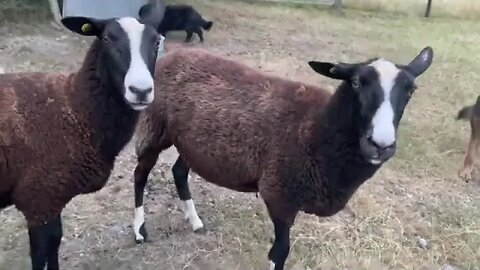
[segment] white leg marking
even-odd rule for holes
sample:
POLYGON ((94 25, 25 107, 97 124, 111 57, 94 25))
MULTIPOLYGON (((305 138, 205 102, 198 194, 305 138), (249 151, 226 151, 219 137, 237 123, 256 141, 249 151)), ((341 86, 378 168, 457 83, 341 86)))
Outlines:
POLYGON ((374 67, 379 76, 380 84, 384 93, 384 99, 372 118, 372 127, 373 129, 372 138, 377 145, 385 147, 392 145, 395 141, 395 137, 396 133, 393 121, 394 119, 394 113, 390 99, 390 93, 392 90, 396 79, 400 71, 394 64, 383 59, 378 59, 370 64, 370 66, 374 67))
MULTIPOLYGON (((145 101, 149 103, 153 101, 154 96, 153 91, 154 85, 154 81, 142 56, 141 52, 143 32, 146 26, 138 22, 135 18, 125 17, 118 19, 118 22, 129 38, 130 50, 130 64, 124 79, 125 95, 126 100, 132 103, 137 103, 137 95, 128 88, 131 86, 141 90, 145 90, 151 88, 152 90, 148 95, 145 101)), ((139 110, 144 109, 147 105, 137 105, 132 107, 139 110)))
POLYGON ((189 221, 192 227, 193 231, 203 228, 203 223, 199 217, 198 216, 193 200, 189 199, 191 200, 181 201, 181 207, 184 214, 185 219, 189 221))
POLYGON ((275 263, 274 263, 271 261, 269 261, 269 270, 274 270, 275 268, 275 263))
POLYGON ((140 233, 140 228, 144 223, 145 222, 144 217, 144 208, 145 207, 141 206, 135 209, 134 228, 134 229, 136 240, 143 241, 144 239, 144 238, 140 233))
POLYGON ((188 178, 189 177, 188 181, 190 182, 191 181, 195 181, 197 177, 197 174, 191 171, 190 170, 189 174, 188 178))

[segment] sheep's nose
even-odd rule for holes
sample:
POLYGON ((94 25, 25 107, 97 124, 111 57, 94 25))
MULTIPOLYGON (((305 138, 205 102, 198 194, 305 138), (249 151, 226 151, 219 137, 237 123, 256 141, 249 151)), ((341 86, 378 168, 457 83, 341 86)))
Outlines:
POLYGON ((377 151, 379 155, 381 155, 385 152, 389 152, 390 151, 396 147, 396 143, 394 140, 394 142, 390 144, 386 144, 382 142, 378 143, 370 136, 367 139, 369 144, 376 148, 377 151))
POLYGON ((136 96, 137 100, 141 102, 146 101, 148 97, 152 92, 153 88, 151 87, 143 89, 138 88, 133 86, 129 86, 129 90, 136 96))
POLYGON ((153 88, 151 87, 145 89, 141 89, 133 86, 129 86, 129 90, 133 93, 136 94, 140 94, 145 95, 151 93, 153 88))

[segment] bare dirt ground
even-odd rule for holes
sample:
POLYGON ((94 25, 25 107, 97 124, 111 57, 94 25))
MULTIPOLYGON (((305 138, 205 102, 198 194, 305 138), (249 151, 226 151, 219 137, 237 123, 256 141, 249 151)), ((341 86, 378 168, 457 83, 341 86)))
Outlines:
MULTIPOLYGON (((466 184, 455 175, 461 166, 469 133, 468 124, 453 121, 457 111, 462 106, 474 102, 480 85, 478 44, 480 40, 478 22, 443 19, 422 20, 417 18, 348 11, 344 13, 306 8, 294 8, 245 3, 240 1, 196 0, 195 4, 206 17, 214 19, 215 23, 204 44, 199 44, 197 38, 191 46, 200 46, 246 62, 255 67, 290 78, 322 84, 333 90, 337 83, 314 74, 305 63, 310 60, 353 61, 380 56, 405 64, 428 44, 436 50, 434 64, 418 82, 419 87, 403 118, 399 141, 399 151, 394 159, 382 168, 376 176, 360 188, 345 210, 331 218, 322 218, 301 214, 293 228, 291 239, 292 249, 288 262, 288 269, 438 269, 446 263, 462 269, 480 269, 480 179, 466 184), (418 244, 419 236, 428 243, 422 249, 418 244)), ((61 266, 67 269, 267 269, 266 257, 273 234, 271 225, 262 202, 252 194, 237 193, 211 185, 200 179, 191 184, 198 210, 208 229, 207 235, 196 235, 182 218, 169 166, 176 156, 174 149, 163 155, 151 174, 146 197, 147 223, 152 242, 136 246, 131 226, 134 211, 132 175, 136 158, 130 144, 120 156, 107 186, 98 193, 76 197, 63 212, 65 236, 61 248, 61 266)), ((4 25, 0 30, 0 65, 8 72, 31 71, 70 71, 79 67, 90 40, 55 30, 47 25, 4 25)), ((29 269, 28 240, 24 219, 13 207, 0 212, 0 270, 29 269)), ((185 33, 174 33, 167 36, 168 43, 182 43, 185 33)))

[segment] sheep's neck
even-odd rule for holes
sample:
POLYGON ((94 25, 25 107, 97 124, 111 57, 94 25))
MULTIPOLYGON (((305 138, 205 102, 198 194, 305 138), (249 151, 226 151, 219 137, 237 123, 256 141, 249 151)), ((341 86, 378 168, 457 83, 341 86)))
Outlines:
POLYGON ((359 132, 356 123, 357 116, 355 112, 357 104, 355 93, 344 83, 337 90, 332 97, 320 121, 316 121, 320 125, 314 128, 314 138, 317 138, 314 148, 315 150, 315 155, 323 168, 327 178, 325 184, 331 197, 332 204, 339 203, 338 207, 342 208, 361 184, 373 176, 379 167, 366 162, 361 155, 359 148, 359 132))
POLYGON ((74 75, 72 89, 73 93, 72 104, 73 108, 86 119, 87 131, 90 135, 90 140, 100 146, 101 153, 104 157, 106 162, 113 163, 116 157, 133 135, 138 118, 139 113, 131 108, 125 101, 120 91, 114 88, 112 81, 108 76, 107 68, 102 60, 101 43, 98 39, 93 42, 86 56, 83 64, 79 71, 74 75))

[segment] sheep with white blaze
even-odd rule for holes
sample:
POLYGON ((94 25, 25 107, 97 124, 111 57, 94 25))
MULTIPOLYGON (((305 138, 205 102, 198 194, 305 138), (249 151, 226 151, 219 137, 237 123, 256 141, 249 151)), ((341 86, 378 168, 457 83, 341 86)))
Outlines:
POLYGON ((137 19, 129 17, 113 18, 104 20, 82 17, 66 17, 61 21, 70 31, 86 36, 96 37, 86 55, 80 69, 76 73, 67 74, 45 73, 41 72, 4 74, 0 75, 0 209, 13 205, 25 215, 28 228, 32 269, 43 270, 46 265, 49 270, 59 269, 58 253, 62 237, 61 213, 66 204, 77 195, 89 193, 99 190, 106 184, 118 154, 133 136, 140 112, 152 103, 154 96, 154 72, 158 48, 162 38, 156 31, 156 24, 149 25, 140 23, 137 19))
POLYGON ((143 194, 148 175, 160 152, 174 144, 180 155, 172 169, 174 180, 186 217, 195 231, 202 230, 203 224, 197 214, 188 185, 188 174, 191 169, 207 181, 239 192, 259 192, 265 203, 274 226, 275 241, 268 255, 272 269, 282 270, 290 249, 289 235, 296 216, 301 211, 323 217, 330 216, 342 210, 359 186, 374 175, 380 167, 394 156, 400 119, 416 88, 415 79, 428 69, 433 60, 433 49, 427 47, 407 65, 397 65, 383 58, 379 58, 357 63, 309 62, 310 67, 319 74, 342 81, 334 93, 315 86, 261 73, 240 63, 197 49, 181 49, 167 53, 157 67, 154 83, 163 89, 156 93, 154 104, 145 110, 139 122, 137 144, 138 165, 135 170, 135 237, 140 242, 147 236, 144 224, 143 194))

